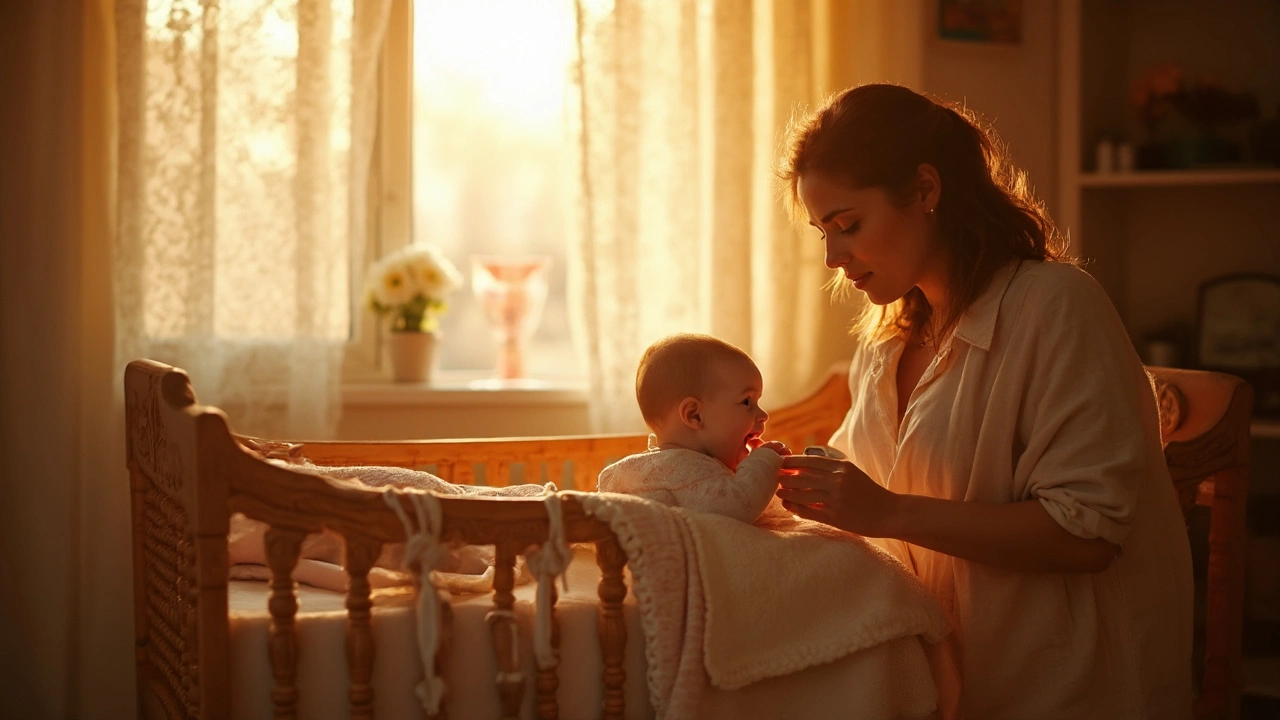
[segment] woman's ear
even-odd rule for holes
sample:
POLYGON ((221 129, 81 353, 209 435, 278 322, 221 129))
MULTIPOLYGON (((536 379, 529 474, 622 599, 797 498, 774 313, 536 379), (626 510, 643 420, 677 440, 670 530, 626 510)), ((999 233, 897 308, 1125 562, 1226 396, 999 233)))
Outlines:
POLYGON ((698 429, 702 428, 702 423, 700 403, 697 398, 691 396, 683 399, 678 406, 678 415, 682 423, 691 428, 698 429))
POLYGON ((924 162, 918 167, 916 176, 917 196, 925 212, 933 212, 936 208, 940 199, 941 189, 941 183, 939 173, 933 165, 924 162))

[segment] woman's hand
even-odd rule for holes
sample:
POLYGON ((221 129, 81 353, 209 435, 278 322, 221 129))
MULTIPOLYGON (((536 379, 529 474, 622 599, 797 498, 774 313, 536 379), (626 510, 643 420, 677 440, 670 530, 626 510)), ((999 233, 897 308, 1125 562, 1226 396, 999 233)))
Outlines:
POLYGON ((888 537, 898 509, 899 496, 875 482, 850 461, 814 455, 791 455, 783 459, 780 487, 776 494, 782 500, 784 508, 797 515, 868 537, 888 537))
POLYGON ((1053 519, 1038 500, 1002 503, 969 502, 895 493, 879 485, 849 461, 814 455, 794 455, 783 458, 778 494, 785 509, 797 515, 867 537, 893 538, 953 556, 1019 572, 1099 572, 1107 568, 1119 549, 1102 538, 1085 539, 1069 533, 1053 519))

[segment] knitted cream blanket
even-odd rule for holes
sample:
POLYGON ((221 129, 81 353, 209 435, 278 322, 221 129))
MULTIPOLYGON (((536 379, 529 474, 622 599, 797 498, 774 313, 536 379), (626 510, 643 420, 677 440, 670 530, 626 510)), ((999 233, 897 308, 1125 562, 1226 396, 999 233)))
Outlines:
POLYGON ((765 519, 757 526, 716 515, 690 512, 625 495, 597 493, 582 496, 586 511, 610 524, 626 552, 644 633, 650 699, 659 718, 695 717, 701 693, 708 684, 730 691, 760 680, 797 672, 890 640, 916 635, 932 643, 947 633, 946 620, 931 595, 900 563, 859 537, 802 519, 765 519))

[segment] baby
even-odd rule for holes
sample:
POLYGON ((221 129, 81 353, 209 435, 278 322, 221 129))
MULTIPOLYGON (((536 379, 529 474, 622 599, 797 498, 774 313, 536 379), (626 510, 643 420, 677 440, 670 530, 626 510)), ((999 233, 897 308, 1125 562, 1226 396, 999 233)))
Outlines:
POLYGON ((736 346, 706 335, 676 333, 650 345, 640 360, 636 380, 637 401, 650 432, 648 451, 629 456, 605 468, 599 476, 599 491, 625 493, 696 511, 720 514, 754 523, 766 510, 790 516, 774 497, 783 456, 790 453, 783 443, 760 440, 768 415, 757 403, 762 392, 762 376, 751 358, 736 346))

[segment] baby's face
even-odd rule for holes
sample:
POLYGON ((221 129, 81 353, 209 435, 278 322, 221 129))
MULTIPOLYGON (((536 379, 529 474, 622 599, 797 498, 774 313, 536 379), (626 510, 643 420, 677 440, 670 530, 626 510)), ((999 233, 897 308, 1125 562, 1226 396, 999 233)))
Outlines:
POLYGON ((716 367, 712 381, 703 398, 702 409, 703 426, 700 431, 701 444, 706 453, 718 459, 733 471, 738 465, 757 443, 769 416, 758 404, 762 391, 762 378, 757 368, 752 364, 741 361, 720 361, 716 367))

